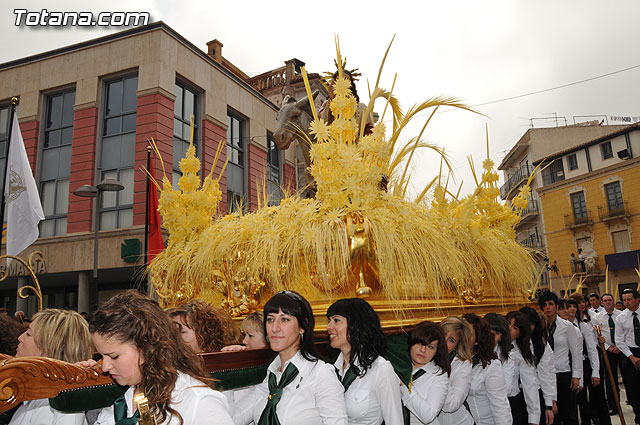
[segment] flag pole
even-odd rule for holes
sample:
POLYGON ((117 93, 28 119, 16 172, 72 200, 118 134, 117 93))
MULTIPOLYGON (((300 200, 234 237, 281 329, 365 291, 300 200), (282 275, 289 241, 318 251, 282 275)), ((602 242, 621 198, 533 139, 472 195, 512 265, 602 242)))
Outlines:
MULTIPOLYGON (((146 267, 148 260, 148 251, 149 229, 149 192, 151 181, 149 176, 147 173, 146 180, 146 184, 145 207, 145 224, 144 247, 144 263, 146 267)), ((146 165, 148 171, 151 165, 151 146, 147 146, 147 163, 146 165)))
MULTIPOLYGON (((5 152, 5 162, 4 177, 3 181, 1 201, 0 206, 0 224, 2 227, 2 232, 0 232, 0 235, 5 233, 4 226, 5 197, 5 193, 7 182, 7 175, 9 146, 12 138, 13 123, 16 109, 16 105, 18 104, 18 97, 11 97, 11 106, 9 120, 10 125, 9 126, 7 142, 5 152)), ((0 245, 0 254, 1 252, 1 243, 0 245)))

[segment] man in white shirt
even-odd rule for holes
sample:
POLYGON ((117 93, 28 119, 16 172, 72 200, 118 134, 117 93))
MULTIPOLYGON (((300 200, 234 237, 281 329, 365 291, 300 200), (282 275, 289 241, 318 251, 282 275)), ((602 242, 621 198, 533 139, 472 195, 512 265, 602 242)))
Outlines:
POLYGON ((592 320, 596 317, 596 315, 601 313, 604 309, 601 305, 601 301, 600 296, 596 293, 594 292, 589 295, 589 302, 591 306, 588 311, 589 315, 591 316, 592 320))
MULTIPOLYGON (((601 335, 599 338, 599 343, 603 343, 604 345, 614 379, 617 393, 619 394, 618 373, 618 368, 620 351, 616 345, 615 338, 615 320, 622 312, 615 308, 615 302, 612 294, 606 293, 601 296, 603 311, 594 318, 595 323, 601 327, 601 335)), ((603 369, 604 362, 601 365, 601 375, 605 381, 606 385, 606 396, 610 414, 613 415, 617 414, 617 408, 610 381, 607 377, 607 372, 603 369)))
POLYGON ((580 379, 582 375, 582 347, 576 335, 574 326, 569 322, 559 317, 557 313, 558 305, 558 296, 551 292, 544 292, 538 299, 539 307, 542 311, 546 321, 549 334, 548 341, 554 351, 554 362, 556 374, 557 392, 557 403, 558 411, 554 421, 554 425, 578 425, 576 392, 580 385, 580 379))
POLYGON ((640 312, 638 309, 640 305, 640 295, 636 289, 625 289, 622 293, 622 298, 626 309, 615 320, 615 335, 616 345, 621 352, 621 363, 620 365, 628 400, 632 407, 635 415, 635 424, 640 424, 640 312))

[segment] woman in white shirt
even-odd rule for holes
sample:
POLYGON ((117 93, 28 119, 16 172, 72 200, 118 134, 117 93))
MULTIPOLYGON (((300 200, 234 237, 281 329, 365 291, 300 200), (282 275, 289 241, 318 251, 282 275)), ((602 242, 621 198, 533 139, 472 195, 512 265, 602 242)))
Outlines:
POLYGON ((546 329, 542 324, 541 318, 538 312, 529 306, 520 308, 520 312, 524 314, 531 323, 531 330, 530 347, 533 354, 536 368, 536 375, 540 388, 539 395, 541 410, 542 410, 539 425, 552 425, 554 421, 555 412, 557 412, 556 399, 557 401, 557 393, 555 369, 552 349, 547 341, 546 329))
POLYGON ((95 348, 102 356, 102 369, 111 375, 119 385, 129 386, 123 396, 117 399, 113 405, 101 410, 95 424, 106 425, 137 422, 134 418, 139 415, 135 396, 142 394, 147 398, 150 411, 159 425, 232 425, 226 398, 220 393, 210 388, 211 381, 206 378, 202 363, 196 354, 186 347, 175 326, 157 302, 132 289, 112 297, 94 313, 89 325, 95 348))
MULTIPOLYGON (((515 394, 520 400, 519 404, 521 411, 519 415, 520 424, 527 424, 538 425, 541 416, 539 393, 539 384, 537 379, 534 354, 531 351, 530 337, 531 333, 531 324, 526 316, 518 311, 514 311, 507 314, 506 319, 508 321, 511 338, 513 342, 513 347, 510 353, 514 364, 515 370, 512 394, 515 394)), ((514 415, 514 425, 516 424, 514 415)))
MULTIPOLYGON (((19 338, 16 356, 17 358, 31 356, 47 357, 72 363, 84 360, 91 356, 91 338, 86 320, 77 312, 55 309, 47 309, 36 314, 28 328, 19 338)), ((48 399, 40 399, 25 402, 16 410, 9 425, 81 425, 85 417, 84 413, 64 414, 51 408, 48 399)))
POLYGON ((379 425, 383 422, 387 425, 403 425, 400 382, 390 362, 382 357, 386 350, 386 339, 381 327, 378 315, 364 299, 356 298, 339 300, 332 304, 327 311, 327 330, 331 347, 340 351, 334 364, 339 378, 343 385, 349 424, 368 425, 379 425))
POLYGON ((447 397, 449 377, 451 370, 443 330, 433 322, 426 321, 417 325, 409 335, 409 349, 412 366, 412 375, 408 387, 403 385, 401 389, 403 405, 408 409, 409 425, 431 424, 440 425, 437 417, 447 397))
POLYGON ((473 425, 473 419, 464 404, 469 392, 471 383, 472 361, 471 331, 470 325, 463 319, 454 316, 445 318, 439 325, 443 330, 451 364, 451 372, 449 380, 448 393, 438 419, 441 425, 473 425))
POLYGON ((334 367, 318 359, 313 341, 314 318, 312 310, 307 300, 297 293, 292 291, 277 292, 264 306, 265 332, 270 348, 277 355, 268 367, 267 378, 248 395, 237 401, 234 423, 238 425, 247 425, 252 422, 258 425, 292 425, 296 424, 315 425, 347 425, 347 417, 343 387, 338 379, 334 367))
POLYGON ((486 320, 470 312, 462 317, 472 326, 472 343, 474 350, 471 385, 467 402, 471 414, 476 425, 512 425, 512 418, 508 401, 504 376, 501 363, 496 357, 494 350, 494 337, 486 320))

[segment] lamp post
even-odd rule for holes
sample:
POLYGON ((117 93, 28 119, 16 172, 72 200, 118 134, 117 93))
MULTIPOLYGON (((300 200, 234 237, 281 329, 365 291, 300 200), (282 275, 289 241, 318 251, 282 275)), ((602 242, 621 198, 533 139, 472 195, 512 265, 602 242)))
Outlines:
POLYGON ((91 198, 96 198, 94 205, 94 258, 93 265, 92 284, 90 292, 91 296, 90 297, 92 301, 95 297, 94 296, 97 290, 98 266, 99 229, 99 208, 102 196, 102 191, 115 192, 123 190, 124 186, 118 181, 112 178, 106 178, 95 186, 85 184, 74 191, 73 194, 77 196, 91 198))

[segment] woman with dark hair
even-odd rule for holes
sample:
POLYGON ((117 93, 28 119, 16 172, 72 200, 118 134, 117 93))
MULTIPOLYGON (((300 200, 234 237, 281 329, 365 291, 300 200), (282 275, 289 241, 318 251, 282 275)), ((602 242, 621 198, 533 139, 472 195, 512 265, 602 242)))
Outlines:
POLYGON ((386 338, 382 331, 378 315, 365 300, 357 298, 339 300, 332 304, 327 311, 328 322, 327 330, 331 347, 340 351, 334 365, 344 388, 345 399, 349 423, 358 425, 403 424, 400 382, 390 362, 382 357, 386 351, 386 338))
POLYGON ((280 291, 271 297, 264 306, 265 330, 270 349, 277 355, 268 367, 267 377, 251 393, 237 402, 234 422, 239 425, 247 425, 253 421, 258 425, 329 424, 347 425, 347 417, 343 387, 337 377, 334 367, 318 359, 314 344, 313 331, 315 322, 312 310, 307 300, 295 291, 280 291))
POLYGON ((101 410, 95 424, 137 423, 137 405, 134 397, 142 393, 148 400, 150 412, 161 425, 232 424, 226 398, 220 393, 209 387, 201 361, 196 354, 186 347, 175 326, 157 302, 132 289, 111 298, 94 313, 89 325, 95 347, 102 356, 102 370, 110 374, 118 384, 129 387, 122 397, 116 400, 113 406, 101 410))
POLYGON ((472 362, 471 330, 469 324, 463 319, 451 316, 444 319, 440 324, 445 336, 445 340, 451 364, 451 370, 447 395, 438 419, 441 425, 473 425, 473 419, 464 405, 466 399, 468 395, 471 383, 472 362))
POLYGON ((474 351, 471 386, 467 400, 470 412, 476 425, 511 425, 512 421, 502 366, 494 351, 495 338, 487 321, 472 313, 468 313, 462 316, 472 327, 472 344, 474 351))
POLYGON ((554 421, 555 412, 557 412, 556 399, 557 401, 557 391, 553 352, 547 340, 546 329, 542 324, 541 318, 538 312, 530 307, 521 307, 520 312, 525 315, 530 322, 531 326, 531 330, 530 347, 534 356, 534 361, 536 368, 536 374, 540 388, 539 396, 541 409, 540 425, 552 425, 554 421))
POLYGON ((511 387, 512 391, 508 394, 511 407, 514 425, 538 424, 541 416, 539 393, 540 387, 537 378, 535 366, 535 359, 530 347, 531 323, 525 315, 517 311, 512 311, 506 316, 513 345, 510 356, 514 364, 515 373, 511 387))
POLYGON ((444 333, 438 325, 432 322, 426 321, 417 325, 410 334, 408 339, 409 351, 413 369, 411 379, 407 388, 404 384, 401 388, 403 405, 408 409, 409 417, 409 424, 413 425, 426 424, 439 424, 437 417, 447 397, 449 377, 451 370, 444 333))
POLYGON ((513 389, 512 386, 515 374, 515 362, 510 358, 511 344, 511 338, 509 330, 509 325, 504 317, 496 313, 487 313, 484 318, 491 328, 491 332, 494 338, 494 350, 502 365, 507 393, 508 395, 512 393, 513 389))
POLYGON ((177 327, 185 344, 197 354, 221 351, 223 347, 239 343, 241 339, 240 331, 229 314, 222 310, 215 308, 205 301, 198 299, 194 299, 168 311, 170 317, 177 327))
POLYGON ((577 324, 583 337, 583 371, 584 389, 577 396, 581 425, 590 425, 592 416, 592 413, 596 413, 601 425, 610 425, 611 421, 606 402, 604 391, 604 383, 601 381, 599 371, 600 367, 599 356, 597 348, 597 337, 591 319, 585 298, 582 294, 574 293, 569 297, 577 302, 578 309, 574 324, 577 324))

